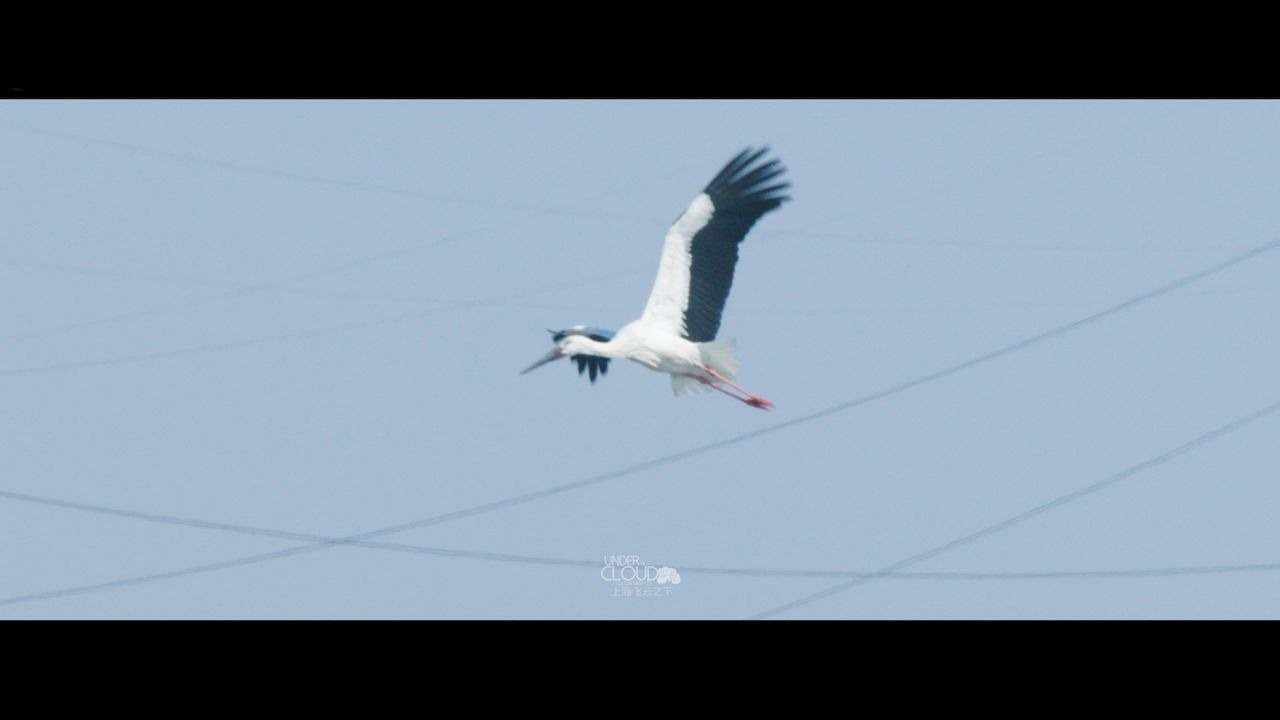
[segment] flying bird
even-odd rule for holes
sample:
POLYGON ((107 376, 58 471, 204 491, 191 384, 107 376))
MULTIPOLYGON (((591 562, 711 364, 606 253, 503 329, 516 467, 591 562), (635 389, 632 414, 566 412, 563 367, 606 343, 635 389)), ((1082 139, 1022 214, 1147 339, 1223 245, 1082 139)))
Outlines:
POLYGON ((678 396, 714 389, 754 407, 769 410, 775 406, 768 400, 745 390, 732 381, 739 368, 734 341, 716 339, 738 258, 739 246, 753 225, 763 216, 790 199, 785 193, 790 183, 778 181, 786 170, 777 159, 762 161, 769 148, 748 148, 729 161, 671 226, 666 235, 655 282, 641 317, 615 332, 582 325, 551 332, 555 348, 520 374, 566 356, 577 364, 579 375, 588 372, 592 383, 605 374, 611 359, 626 359, 670 375, 674 393, 678 396))

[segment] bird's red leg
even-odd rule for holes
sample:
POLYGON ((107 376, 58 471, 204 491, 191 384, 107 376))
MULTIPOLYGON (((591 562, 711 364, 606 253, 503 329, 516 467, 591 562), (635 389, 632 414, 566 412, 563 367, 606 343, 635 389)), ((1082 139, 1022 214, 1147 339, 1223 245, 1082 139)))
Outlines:
POLYGON ((774 409, 774 404, 770 401, 762 397, 753 394, 729 380, 715 370, 709 367, 703 368, 711 377, 720 382, 722 382, 738 390, 748 397, 745 398, 739 397, 711 383, 709 385, 736 398, 753 407, 769 410, 774 409))
POLYGON ((751 398, 741 397, 726 389, 707 379, 698 377, 698 380, 709 387, 725 394, 732 398, 751 405, 751 398))

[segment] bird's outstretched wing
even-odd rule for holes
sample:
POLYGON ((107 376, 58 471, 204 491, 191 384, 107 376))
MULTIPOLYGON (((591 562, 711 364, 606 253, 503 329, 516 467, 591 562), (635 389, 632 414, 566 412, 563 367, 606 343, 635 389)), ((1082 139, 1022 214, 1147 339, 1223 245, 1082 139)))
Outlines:
MULTIPOLYGON (((588 373, 590 381, 594 384, 598 379, 607 373, 610 358, 593 355, 579 354, 571 356, 570 360, 576 363, 579 375, 588 373)), ((601 343, 610 341, 615 333, 610 330, 606 330, 584 326, 577 326, 559 331, 553 331, 552 340, 557 344, 569 334, 583 335, 601 343)))
POLYGON ((642 317, 643 321, 660 325, 694 342, 707 342, 715 339, 732 282, 738 255, 738 246, 758 219, 790 199, 785 193, 790 183, 776 181, 786 170, 777 159, 758 163, 768 150, 766 146, 758 150, 748 148, 731 160, 711 181, 669 229, 665 239, 658 274, 642 317))
POLYGON ((589 371, 590 382, 595 383, 598 376, 602 376, 606 373, 610 359, 604 357, 589 355, 573 355, 572 360, 576 362, 578 367, 579 375, 589 371))

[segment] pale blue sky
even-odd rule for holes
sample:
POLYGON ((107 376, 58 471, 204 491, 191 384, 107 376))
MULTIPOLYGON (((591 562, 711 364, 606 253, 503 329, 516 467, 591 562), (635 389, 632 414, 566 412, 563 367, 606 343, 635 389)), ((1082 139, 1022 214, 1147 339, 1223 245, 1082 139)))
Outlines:
MULTIPOLYGON (((566 485, 786 422, 966 360, 1077 319, 1280 238, 1280 102, 878 102, 5 101, 0 107, 0 375, 5 391, 1 492, 326 537, 355 535, 566 485), (545 329, 584 323, 615 329, 640 313, 667 226, 725 161, 745 146, 769 143, 788 167, 794 199, 748 235, 720 335, 738 338, 742 384, 778 404, 770 415, 713 394, 675 399, 666 377, 620 362, 594 387, 561 363, 522 377, 516 373, 550 348, 545 329)), ((0 618, 741 618, 839 584, 833 578, 686 574, 668 598, 615 598, 593 564, 620 553, 675 567, 875 571, 1141 463, 1280 399, 1280 340, 1274 330, 1280 253, 1274 251, 1065 335, 873 402, 662 466, 377 539, 437 548, 585 561, 581 565, 511 562, 340 547, 202 573, 45 599, 5 601, 269 553, 300 542, 156 523, 0 497, 0 618)), ((1113 486, 911 568, 912 572, 1055 572, 1280 563, 1279 418, 1268 417, 1113 486)), ((1162 577, 976 580, 882 578, 778 615, 785 618, 947 618, 1280 617, 1280 570, 1162 577)))

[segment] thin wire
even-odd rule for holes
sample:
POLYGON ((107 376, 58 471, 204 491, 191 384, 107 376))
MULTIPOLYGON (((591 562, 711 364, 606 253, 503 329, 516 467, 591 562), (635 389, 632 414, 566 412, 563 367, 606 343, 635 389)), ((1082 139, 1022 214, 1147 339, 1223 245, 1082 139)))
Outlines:
MULTIPOLYGON (((826 305, 817 307, 798 305, 736 306, 734 311, 737 316, 770 315, 832 316, 839 317, 854 315, 943 315, 1011 312, 1053 308, 1076 308, 1094 301, 1089 298, 1072 296, 1045 301, 1022 301, 1014 300, 973 304, 879 306, 871 305, 838 306, 826 305)), ((1280 291, 1280 283, 1273 283, 1210 288, 1180 293, 1181 298, 1211 297, 1280 291)), ((506 303, 506 306, 517 308, 568 311, 580 311, 586 308, 580 303, 534 302, 506 303)), ((595 310, 606 313, 623 313, 627 308, 592 305, 595 310)))
POLYGON ((441 204, 449 204, 521 212, 528 214, 564 214, 617 219, 616 215, 608 213, 594 213, 566 208, 556 208, 503 201, 424 192, 387 184, 320 175, 231 161, 76 133, 46 129, 0 119, 0 127, 18 131, 77 143, 97 145, 134 153, 245 174, 250 174, 284 180, 336 187, 370 193, 399 196, 441 204))
POLYGON ((1204 101, 1193 100, 1177 104, 1138 120, 1081 137, 1074 138, 1032 155, 1020 157, 1008 162, 994 163, 979 171, 966 176, 953 176, 949 179, 920 191, 896 197, 862 208, 855 207, 788 231, 792 233, 806 232, 852 215, 866 216, 897 205, 909 204, 922 197, 936 197, 958 189, 967 189, 1025 166, 1054 156, 1068 153, 1080 147, 1114 136, 1123 137, 1133 132, 1146 130, 1153 123, 1197 105, 1203 105, 1204 101))
MULTIPOLYGON (((0 121, 0 127, 61 139, 104 146, 234 171, 373 192, 394 194, 437 202, 448 202, 512 209, 527 213, 527 217, 519 218, 487 228, 475 229, 447 235, 433 243, 408 245, 379 254, 366 256, 298 275, 292 275, 272 283, 237 283, 228 291, 95 319, 85 320, 0 338, 0 342, 13 342, 147 317, 224 301, 259 292, 272 291, 320 296, 349 297, 347 293, 311 288, 288 287, 288 283, 349 270, 432 248, 472 235, 493 233, 529 221, 552 215, 586 216, 649 223, 649 219, 611 213, 588 213, 579 209, 582 205, 630 190, 645 183, 628 183, 566 206, 536 206, 495 203, 491 201, 435 195, 388 185, 321 176, 226 161, 81 134, 37 128, 12 121, 0 121)), ((811 228, 829 224, 835 217, 792 230, 780 231, 780 235, 804 235, 811 228)), ((808 131, 845 118, 859 109, 854 108, 812 124, 808 131)), ((1063 150, 1059 148, 1013 162, 1012 167, 1042 159, 1063 150)), ((1108 130, 1068 144, 1066 148, 1121 131, 1108 130)), ((1186 107, 1179 105, 1144 120, 1143 124, 1186 107)), ((961 184, 970 185, 970 180, 956 181, 936 189, 943 192, 961 184)), ((1009 170, 1005 167, 975 177, 988 178, 1009 170)), ((900 199, 874 207, 863 214, 904 201, 900 199)), ((687 167, 654 178, 661 180, 683 172, 687 167)))
POLYGON ((368 256, 289 276, 275 283, 239 284, 225 291, 99 318, 84 320, 22 333, 0 339, 5 343, 44 337, 87 328, 124 322, 140 318, 166 314, 181 309, 187 309, 242 297, 255 293, 288 290, 279 286, 279 282, 289 283, 352 269, 357 266, 439 246, 472 235, 495 231, 506 226, 498 225, 485 229, 476 229, 445 235, 434 243, 406 246, 375 256, 368 256))
POLYGON ((1239 245, 1161 245, 1155 244, 1123 245, 1067 243, 1040 243, 1009 241, 959 241, 946 239, 899 236, 852 235, 844 233, 797 230, 775 230, 774 234, 780 237, 792 237, 842 240, 861 245, 886 245, 894 247, 952 247, 962 249, 1023 250, 1043 252, 1196 253, 1209 253, 1241 250, 1239 245))
POLYGON ((100 367, 231 350, 296 339, 318 337, 383 327, 398 323, 417 320, 445 310, 455 310, 494 305, 554 291, 600 283, 618 276, 634 274, 632 270, 621 273, 603 274, 480 299, 448 302, 436 307, 372 319, 319 327, 284 333, 278 333, 218 343, 210 343, 144 353, 138 353, 109 357, 4 369, 0 369, 0 377, 39 374, 96 367, 100 367))
MULTIPOLYGON (((440 296, 411 295, 362 292, 321 288, 282 286, 268 286, 245 282, 211 280, 203 278, 121 271, 64 263, 56 263, 8 256, 0 258, 0 265, 12 267, 107 278, 133 282, 144 281, 148 282, 207 286, 223 290, 242 291, 268 290, 279 293, 334 299, 385 302, 409 304, 432 304, 451 305, 466 301, 440 296)), ((637 269, 607 273, 591 273, 595 278, 612 278, 625 274, 639 274, 637 269)))
MULTIPOLYGON (((256 293, 269 292, 331 299, 441 305, 430 312, 451 307, 473 307, 475 301, 458 301, 440 297, 393 295, 295 286, 272 283, 218 282, 195 278, 184 278, 183 282, 224 288, 220 292, 119 314, 24 332, 0 338, 0 342, 10 343, 173 312, 180 309, 190 309, 256 293)), ((255 345, 271 341, 328 334, 350 328, 370 327, 418 316, 412 315, 362 322, 285 334, 108 359, 70 362, 48 366, 47 369, 67 369, 113 364, 135 360, 185 355, 202 350, 221 350, 255 345)), ((0 264, 113 278, 176 282, 176 278, 24 259, 0 257, 0 264)), ((771 307, 757 310, 738 309, 743 313, 785 314, 792 313, 840 315, 852 312, 969 312, 966 308, 901 308, 878 309, 842 308, 792 309, 771 307)), ((1208 247, 1165 248, 1155 247, 1111 247, 1004 245, 975 245, 956 244, 971 247, 1006 247, 1042 250, 1086 250, 1199 252, 1225 249, 1208 247)), ((288 283, 351 268, 349 262, 286 278, 282 282, 288 283)), ((1022 303, 991 307, 982 307, 977 310, 1052 306, 1059 303, 1022 303)), ((437 246, 466 235, 487 232, 480 229, 442 238, 440 242, 428 246, 414 245, 414 250, 437 246)), ((576 306, 522 303, 521 308, 567 310, 576 306)), ((639 272, 631 270, 606 275, 594 274, 591 282, 639 272)), ((0 375, 37 371, 34 367, 0 371, 0 375)), ((911 245, 955 244, 912 241, 911 245)))
MULTIPOLYGON (((444 306, 381 318, 213 344, 206 344, 153 352, 14 368, 0 370, 0 377, 16 376, 114 365, 241 348, 294 339, 332 335, 355 330, 361 330, 419 319, 443 310, 484 306, 564 288, 564 284, 477 300, 454 303, 444 306)), ((730 444, 760 434, 821 417, 955 373, 973 366, 1022 349, 1096 321, 1187 285, 1276 248, 1280 240, 1274 240, 1207 269, 1184 277, 1107 309, 953 366, 824 410, 732 439, 723 444, 730 444)), ((603 278, 594 276, 583 280, 572 281, 575 285, 599 282, 603 278)))
MULTIPOLYGON (((12 342, 48 336, 81 329, 169 313, 178 309, 188 309, 261 292, 274 291, 339 296, 343 293, 310 288, 302 289, 288 287, 291 283, 344 272, 439 247, 467 237, 490 234, 545 217, 560 214, 579 216, 590 215, 576 208, 623 192, 615 188, 580 199, 563 207, 545 206, 528 209, 527 215, 483 228, 475 228, 444 235, 433 242, 409 244, 382 252, 340 262, 271 282, 230 284, 230 289, 218 293, 95 319, 80 321, 0 338, 0 342, 12 342)), ((633 222, 644 222, 661 226, 661 221, 604 213, 594 213, 598 216, 633 222)))
POLYGON ((904 559, 885 567, 880 573, 851 580, 756 614, 749 619, 765 619, 837 594, 874 580, 882 574, 889 574, 933 558, 963 546, 1003 531, 1036 516, 1100 491, 1249 425, 1280 410, 1280 402, 1275 402, 1186 442, 1173 449, 1100 480, 979 530, 904 559))
MULTIPOLYGON (((260 292, 272 291, 344 298, 350 294, 320 289, 289 287, 289 283, 347 271, 440 246, 468 236, 489 234, 548 216, 590 217, 663 226, 661 221, 637 216, 580 209, 598 201, 683 174, 694 166, 692 162, 649 178, 615 185, 601 192, 557 206, 516 205, 429 194, 389 185, 328 177, 232 162, 98 137, 39 128, 0 119, 0 127, 65 140, 98 145, 237 172, 255 174, 281 179, 314 183, 364 191, 397 195, 432 201, 505 208, 525 212, 527 216, 484 228, 474 229, 446 235, 431 243, 417 243, 323 267, 317 270, 289 276, 271 283, 236 283, 227 291, 110 316, 71 323, 0 338, 0 342, 14 342, 167 313, 179 309, 188 309, 260 292)), ((806 132, 842 119, 854 111, 849 110, 804 126, 806 132)))
MULTIPOLYGON (((374 538, 490 512, 566 493, 671 464, 854 408, 957 373, 972 367, 1048 340, 1156 298, 1280 247, 1280 240, 1274 240, 1206 269, 1182 277, 1103 310, 954 365, 836 405, 810 414, 721 440, 695 447, 585 479, 351 536, 329 539, 269 553, 246 556, 216 563, 196 566, 155 575, 84 586, 75 592, 87 592, 179 577, 268 561, 374 538)), ((40 599, 48 594, 41 594, 31 599, 40 599)))
MULTIPOLYGON (((994 572, 962 572, 958 571, 908 572, 806 570, 779 570, 748 568, 712 568, 675 566, 680 573, 751 576, 756 577, 841 577, 925 581, 1004 581, 1144 578, 1196 575, 1266 572, 1280 570, 1280 563, 1248 563, 1195 566, 1180 566, 1109 570, 994 572)), ((598 561, 592 567, 599 567, 598 561)))
MULTIPOLYGON (((1280 563, 1258 563, 1106 570, 1005 572, 901 572, 838 570, 710 567, 663 563, 676 568, 683 575, 807 578, 866 578, 925 581, 999 581, 1139 578, 1263 572, 1280 570, 1280 563)), ((334 542, 355 547, 472 560, 547 566, 599 569, 602 564, 599 560, 572 559, 505 553, 474 551, 399 543, 352 541, 312 534, 135 511, 16 492, 0 490, 0 498, 22 502, 148 522, 307 542, 334 542)), ((177 577, 228 567, 225 562, 192 568, 43 592, 0 598, 0 606, 64 597, 177 577)))

